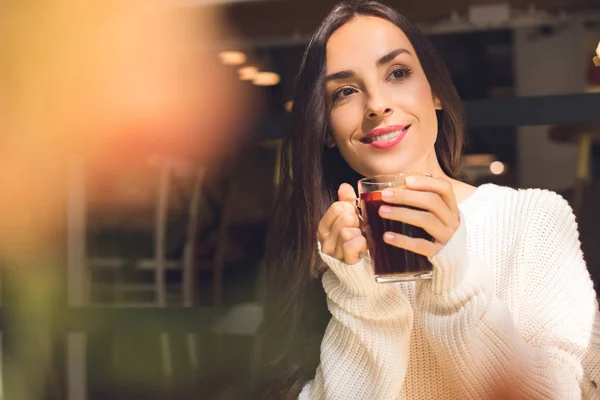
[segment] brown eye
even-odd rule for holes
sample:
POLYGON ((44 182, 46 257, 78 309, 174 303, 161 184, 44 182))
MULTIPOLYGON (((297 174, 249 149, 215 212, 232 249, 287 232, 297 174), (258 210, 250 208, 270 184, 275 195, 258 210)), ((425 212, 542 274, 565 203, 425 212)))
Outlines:
POLYGON ((406 67, 400 67, 395 69, 389 74, 388 80, 396 81, 403 80, 409 77, 411 73, 411 72, 410 68, 406 67))
POLYGON ((341 90, 336 91, 332 97, 332 99, 334 103, 347 97, 351 95, 356 92, 356 89, 350 87, 347 87, 343 88, 339 89, 341 90))

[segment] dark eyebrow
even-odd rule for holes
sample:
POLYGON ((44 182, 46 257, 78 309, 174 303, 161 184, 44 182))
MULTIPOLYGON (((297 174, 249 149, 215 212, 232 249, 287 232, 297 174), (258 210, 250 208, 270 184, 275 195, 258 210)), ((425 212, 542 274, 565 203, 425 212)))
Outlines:
MULTIPOLYGON (((376 62, 376 66, 379 67, 388 63, 394 59, 399 55, 405 53, 411 55, 410 51, 403 48, 398 49, 394 50, 387 54, 383 56, 376 62)), ((325 81, 326 83, 333 80, 342 80, 350 78, 355 75, 354 71, 350 70, 340 71, 326 76, 325 81)))
POLYGON ((411 55, 410 51, 406 49, 402 48, 401 48, 394 50, 380 58, 376 63, 376 66, 379 67, 388 63, 397 57, 398 55, 406 53, 406 54, 411 55))
POLYGON ((354 71, 349 70, 345 70, 343 71, 337 72, 329 75, 325 77, 325 82, 328 82, 334 80, 342 80, 350 78, 354 76, 355 75, 354 71))

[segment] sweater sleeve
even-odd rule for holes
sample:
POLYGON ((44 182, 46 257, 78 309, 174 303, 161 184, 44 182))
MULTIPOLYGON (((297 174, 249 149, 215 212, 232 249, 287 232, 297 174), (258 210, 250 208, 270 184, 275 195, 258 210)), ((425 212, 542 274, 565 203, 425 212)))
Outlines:
POLYGON ((445 248, 431 260, 434 265, 434 277, 432 282, 423 283, 419 289, 417 307, 430 343, 455 386, 461 390, 464 398, 495 398, 562 399, 600 398, 597 387, 600 369, 598 305, 592 283, 581 251, 575 219, 566 201, 552 192, 540 191, 529 224, 529 232, 522 238, 529 242, 524 260, 513 268, 526 268, 518 328, 508 308, 494 293, 493 275, 484 262, 468 250, 465 224, 463 223, 445 248))
POLYGON ((314 380, 307 383, 300 394, 299 399, 397 399, 401 390, 407 369, 410 333, 412 328, 413 317, 412 308, 408 300, 395 285, 375 283, 371 263, 363 260, 354 265, 347 265, 329 256, 320 254, 330 269, 324 273, 322 281, 327 297, 328 307, 332 315, 321 345, 320 365, 318 366, 314 380))

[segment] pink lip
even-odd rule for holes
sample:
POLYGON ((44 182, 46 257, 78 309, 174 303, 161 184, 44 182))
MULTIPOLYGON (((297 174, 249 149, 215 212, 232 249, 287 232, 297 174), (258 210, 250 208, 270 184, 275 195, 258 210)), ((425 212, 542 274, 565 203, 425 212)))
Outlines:
POLYGON ((402 131, 399 135, 392 139, 386 140, 376 140, 365 144, 367 144, 378 149, 388 149, 400 143, 405 136, 411 125, 407 125, 401 126, 397 125, 395 126, 389 126, 382 128, 375 129, 369 133, 370 134, 365 137, 370 138, 374 138, 391 132, 398 131, 402 131))
POLYGON ((375 129, 370 132, 366 137, 372 138, 373 137, 378 136, 392 132, 397 131, 405 130, 410 125, 391 125, 384 127, 375 129))

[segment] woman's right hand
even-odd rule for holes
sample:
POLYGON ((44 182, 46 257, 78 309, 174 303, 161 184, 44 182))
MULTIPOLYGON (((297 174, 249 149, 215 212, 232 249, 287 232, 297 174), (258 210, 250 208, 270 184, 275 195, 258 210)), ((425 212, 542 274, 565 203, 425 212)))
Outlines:
POLYGON ((357 197, 351 185, 344 183, 338 188, 338 201, 332 204, 321 220, 318 226, 318 239, 321 245, 321 252, 351 265, 359 262, 361 253, 367 251, 367 242, 360 227, 360 221, 355 204, 357 197))

